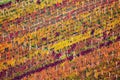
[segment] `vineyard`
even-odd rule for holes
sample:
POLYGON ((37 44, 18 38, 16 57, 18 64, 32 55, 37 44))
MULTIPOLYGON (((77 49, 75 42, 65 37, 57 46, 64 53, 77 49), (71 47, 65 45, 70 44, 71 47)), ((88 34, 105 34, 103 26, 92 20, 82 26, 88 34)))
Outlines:
POLYGON ((120 0, 1 0, 0 3, 0 80, 120 80, 120 0))

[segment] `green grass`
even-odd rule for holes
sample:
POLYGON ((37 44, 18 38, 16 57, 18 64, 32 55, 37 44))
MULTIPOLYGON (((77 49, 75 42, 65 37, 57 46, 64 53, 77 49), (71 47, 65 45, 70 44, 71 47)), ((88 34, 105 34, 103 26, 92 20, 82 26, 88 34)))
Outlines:
POLYGON ((16 1, 14 0, 0 0, 0 5, 5 4, 11 1, 16 1))

